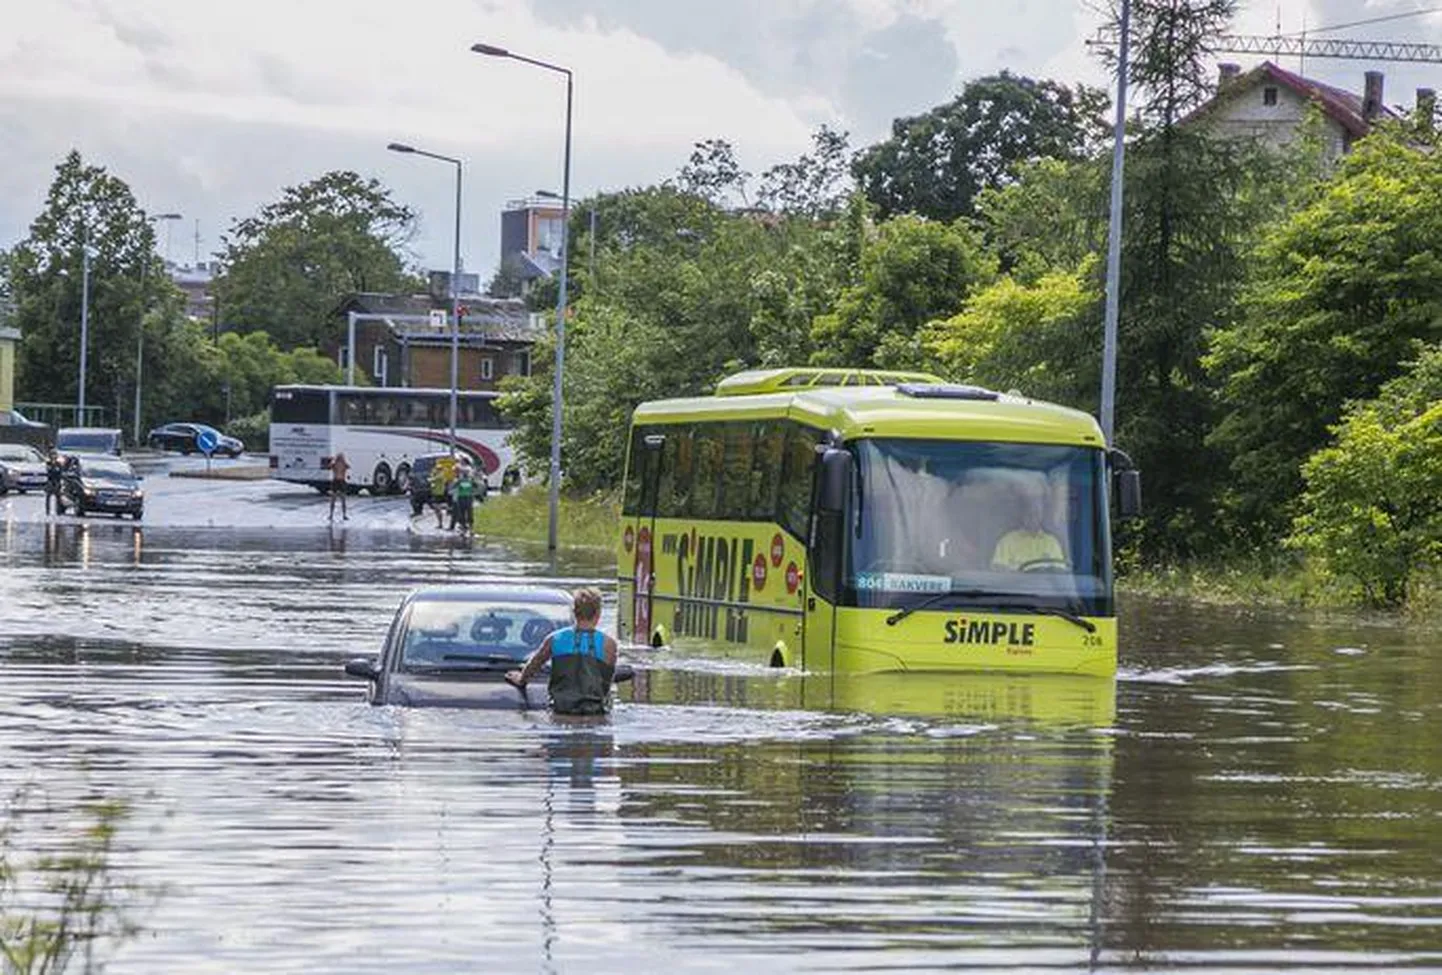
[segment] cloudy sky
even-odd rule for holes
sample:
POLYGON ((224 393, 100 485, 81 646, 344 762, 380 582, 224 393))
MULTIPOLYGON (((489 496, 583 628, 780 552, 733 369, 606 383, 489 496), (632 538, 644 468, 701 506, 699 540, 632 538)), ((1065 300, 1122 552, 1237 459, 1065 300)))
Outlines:
MULTIPOLYGON (((573 68, 576 77, 573 193, 655 182, 675 172, 699 138, 726 137, 753 172, 798 154, 821 122, 850 131, 856 147, 883 137, 893 116, 917 113, 952 97, 963 80, 1005 69, 1034 76, 1102 84, 1107 80, 1085 46, 1106 0, 409 0, 245 0, 0 0, 0 247, 22 238, 43 200, 55 164, 72 146, 128 181, 147 210, 183 212, 187 220, 171 229, 170 254, 177 261, 192 260, 197 219, 203 259, 230 222, 274 198, 280 188, 341 167, 377 176, 423 215, 412 257, 421 266, 449 267, 453 183, 444 163, 385 152, 388 141, 404 141, 467 161, 463 248, 466 267, 488 274, 497 258, 500 210, 506 199, 560 186, 564 85, 558 76, 521 64, 469 54, 470 42, 482 40, 573 68)), ((1442 5, 1430 0, 1241 0, 1240 32, 1297 31, 1442 5)), ((1356 28, 1345 35, 1442 42, 1442 14, 1356 28)), ((1419 84, 1442 88, 1442 65, 1388 66, 1387 101, 1409 105, 1419 84)), ((1307 74, 1356 90, 1366 64, 1309 61, 1307 74)))

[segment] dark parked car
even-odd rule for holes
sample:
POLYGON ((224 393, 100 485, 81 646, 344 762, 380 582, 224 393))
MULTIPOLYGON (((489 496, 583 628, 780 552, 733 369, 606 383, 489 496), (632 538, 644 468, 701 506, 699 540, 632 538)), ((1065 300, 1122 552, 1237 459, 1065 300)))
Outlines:
POLYGON ((128 463, 101 455, 80 455, 67 456, 63 468, 58 510, 63 514, 70 508, 80 517, 93 513, 111 513, 117 516, 128 514, 137 521, 142 518, 144 500, 139 478, 128 463))
POLYGON ((205 424, 178 422, 169 424, 150 430, 146 442, 151 448, 188 454, 202 452, 198 442, 201 432, 208 432, 213 435, 216 445, 214 454, 236 458, 244 452, 245 446, 241 440, 224 434, 205 424))
MULTIPOLYGON (((374 704, 502 709, 546 708, 548 704, 546 681, 537 679, 523 690, 504 681, 505 672, 519 667, 552 631, 572 624, 572 597, 562 590, 510 587, 464 587, 415 590, 401 603, 378 660, 358 658, 345 664, 345 674, 368 681, 368 700, 374 704)), ((615 680, 630 680, 632 669, 618 664, 615 680)))
MULTIPOLYGON (((404 487, 409 496, 413 515, 419 515, 427 505, 436 500, 432 495, 430 485, 430 477, 436 463, 451 457, 447 452, 419 456, 412 462, 407 483, 404 487)), ((476 481, 477 490, 475 500, 477 504, 484 502, 488 493, 485 477, 477 476, 476 481)))
POLYGON ((12 490, 22 493, 31 490, 43 491, 46 483, 46 457, 36 448, 26 444, 0 443, 0 496, 12 490))
POLYGON ((118 457, 121 453, 122 433, 119 429, 107 428, 61 428, 56 435, 56 449, 63 454, 104 454, 118 457))

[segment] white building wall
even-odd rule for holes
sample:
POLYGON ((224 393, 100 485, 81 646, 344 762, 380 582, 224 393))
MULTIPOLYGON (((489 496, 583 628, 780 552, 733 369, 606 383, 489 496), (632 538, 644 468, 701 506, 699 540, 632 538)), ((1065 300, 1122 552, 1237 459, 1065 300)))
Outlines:
MULTIPOLYGON (((1223 137, 1255 139, 1274 149, 1284 148, 1296 140, 1311 103, 1284 86, 1260 82, 1236 92, 1229 93, 1225 101, 1211 109, 1206 122, 1209 131, 1223 137), (1265 92, 1269 88, 1276 90, 1275 104, 1267 105, 1265 92)), ((1322 119, 1328 160, 1335 160, 1343 154, 1347 146, 1346 130, 1333 119, 1324 115, 1322 119)))

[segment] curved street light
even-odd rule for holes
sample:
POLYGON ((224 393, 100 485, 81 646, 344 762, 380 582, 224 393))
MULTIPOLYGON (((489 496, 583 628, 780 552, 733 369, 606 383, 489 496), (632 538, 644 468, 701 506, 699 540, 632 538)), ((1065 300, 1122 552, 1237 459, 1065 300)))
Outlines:
POLYGON ((472 52, 485 56, 512 59, 564 75, 566 80, 566 106, 562 206, 561 264, 556 315, 556 345, 553 384, 553 414, 549 476, 550 480, 549 501, 548 550, 554 554, 558 545, 558 525, 562 420, 563 406, 564 324, 567 295, 569 251, 568 238, 570 201, 569 194, 572 126, 573 72, 568 68, 516 54, 502 47, 478 42, 470 46, 472 52))
MULTIPOLYGON (((451 350, 449 416, 449 448, 453 457, 457 450, 458 378, 460 315, 459 306, 461 263, 460 247, 462 203, 462 177, 463 165, 460 159, 416 148, 404 143, 392 142, 387 145, 388 150, 403 154, 413 154, 453 164, 456 168, 455 201, 455 220, 453 254, 453 269, 451 279, 451 350)), ((348 352, 350 371, 353 378, 355 355, 354 342, 348 352)))

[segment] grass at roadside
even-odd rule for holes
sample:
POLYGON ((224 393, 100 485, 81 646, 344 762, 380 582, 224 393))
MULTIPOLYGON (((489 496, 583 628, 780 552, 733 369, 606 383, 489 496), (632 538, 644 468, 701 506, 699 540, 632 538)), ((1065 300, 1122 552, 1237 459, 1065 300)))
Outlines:
MULTIPOLYGON (((549 514, 547 489, 541 485, 531 485, 510 494, 492 494, 476 510, 473 524, 478 535, 526 541, 546 542, 549 514)), ((615 494, 600 493, 584 497, 561 496, 558 536, 561 547, 610 548, 615 547, 619 520, 619 502, 615 494)))
MULTIPOLYGON (((1130 567, 1118 573, 1117 586, 1121 592, 1180 599, 1218 605, 1291 607, 1310 610, 1346 612, 1368 612, 1356 590, 1339 580, 1326 576, 1299 557, 1187 563, 1160 567, 1130 567)), ((1442 578, 1416 583, 1405 608, 1394 612, 1400 617, 1415 622, 1442 624, 1442 578)))

